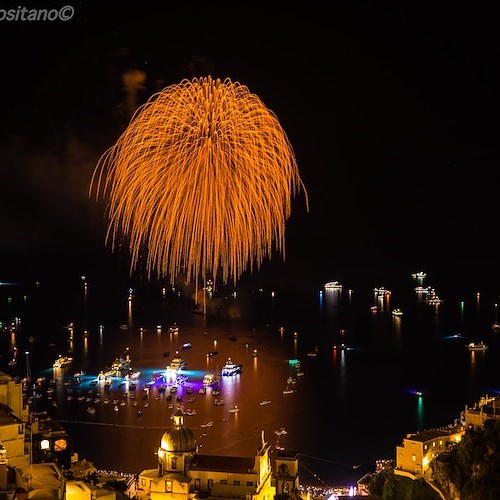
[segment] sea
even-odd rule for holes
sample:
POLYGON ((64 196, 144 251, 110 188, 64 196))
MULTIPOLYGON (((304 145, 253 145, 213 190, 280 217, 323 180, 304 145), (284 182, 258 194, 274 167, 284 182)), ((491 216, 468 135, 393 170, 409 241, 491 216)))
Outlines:
POLYGON ((186 284, 106 273, 62 273, 37 280, 0 277, 0 320, 2 324, 0 370, 15 377, 46 378, 40 388, 29 387, 26 396, 33 411, 45 411, 71 435, 77 456, 92 461, 98 469, 135 473, 157 466, 157 453, 163 433, 172 425, 172 414, 180 407, 187 411, 183 421, 195 434, 199 453, 234 456, 254 456, 263 438, 271 445, 271 459, 281 448, 298 454, 301 484, 323 487, 353 484, 366 473, 373 471, 377 460, 395 459, 396 448, 409 433, 457 424, 465 407, 500 391, 500 334, 491 328, 498 317, 498 291, 493 281, 485 285, 456 273, 441 275, 416 267, 388 272, 365 269, 346 269, 317 273, 312 277, 288 272, 285 279, 264 279, 265 269, 245 277, 236 285, 215 282, 203 291, 186 284), (113 377, 108 388, 96 378, 119 357, 128 355, 133 369, 141 372, 134 391, 119 377, 113 377), (173 395, 168 381, 164 392, 158 382, 145 390, 155 372, 162 374, 176 352, 187 361, 182 373, 187 378, 173 395), (219 374, 228 358, 242 367, 240 374, 220 378, 220 394, 199 393, 205 373, 219 374), (416 287, 432 288, 442 301, 439 305, 428 304, 416 287), (59 370, 51 366, 59 355, 73 356, 73 364, 59 370), (467 343, 482 340, 489 346, 485 352, 470 352, 467 343), (55 392, 47 394, 48 381, 55 383, 55 392), (338 281, 337 289, 324 288, 326 283, 338 281), (421 271, 427 274, 421 279, 411 275, 421 271), (84 371, 77 385, 74 373, 84 371), (403 311, 401 316, 392 315, 395 308, 403 311), (86 410, 90 405, 96 408, 93 415, 86 410), (73 389, 73 398, 68 398, 68 388, 73 389))

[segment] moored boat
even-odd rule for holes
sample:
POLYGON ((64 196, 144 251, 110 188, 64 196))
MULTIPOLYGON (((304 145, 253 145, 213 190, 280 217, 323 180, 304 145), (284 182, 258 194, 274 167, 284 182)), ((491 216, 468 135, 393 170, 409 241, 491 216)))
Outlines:
POLYGON ((235 364, 232 360, 231 358, 228 358, 225 365, 223 367, 221 371, 221 375, 224 376, 232 376, 241 373, 242 369, 242 365, 240 364, 235 364))

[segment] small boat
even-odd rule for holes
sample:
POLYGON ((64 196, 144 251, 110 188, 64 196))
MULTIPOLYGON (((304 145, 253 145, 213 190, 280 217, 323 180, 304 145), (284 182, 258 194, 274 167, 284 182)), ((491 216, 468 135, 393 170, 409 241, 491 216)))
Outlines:
POLYGON ((392 313, 393 316, 402 316, 403 314, 402 310, 398 308, 397 308, 393 310, 392 313))
POLYGON ((218 354, 218 351, 211 351, 207 353, 207 357, 212 357, 218 354))
POLYGON ((202 387, 198 390, 199 395, 200 394, 206 394, 206 387, 204 386, 202 387))
POLYGON ((477 343, 476 342, 472 342, 467 345, 467 347, 469 350, 470 351, 484 351, 489 347, 482 341, 481 341, 477 343))
POLYGON ((236 405, 228 411, 231 413, 238 413, 239 411, 239 407, 236 405))
POLYGON ((291 394, 295 392, 295 390, 291 388, 287 387, 286 389, 282 391, 284 395, 285 394, 291 394))
POLYGON ((286 429, 282 427, 283 428, 281 428, 277 430, 275 430, 275 434, 279 436, 284 435, 288 434, 287 433, 286 429))
POLYGON ((224 404, 224 400, 220 399, 215 399, 214 401, 214 405, 219 406, 225 405, 224 404))
POLYGON ((71 365, 73 361, 73 357, 63 356, 59 356, 55 361, 53 364, 54 369, 55 368, 62 368, 71 365))
POLYGON ((267 399, 263 399, 265 400, 260 401, 259 405, 263 406, 267 405, 271 403, 271 400, 267 399))
POLYGON ((172 334, 176 334, 179 333, 179 327, 174 323, 173 325, 169 326, 168 331, 168 332, 172 334))
POLYGON ((310 357, 317 357, 318 351, 319 350, 318 347, 315 347, 313 351, 311 351, 307 352, 307 356, 310 357))
POLYGON ((421 271, 414 273, 411 275, 413 279, 422 279, 426 278, 427 274, 425 272, 421 271))
POLYGON ((88 407, 86 411, 87 411, 87 413, 91 414, 95 414, 96 410, 95 407, 90 407, 92 406, 88 407))
POLYGON ((182 344, 182 349, 184 349, 184 350, 192 348, 192 346, 191 342, 186 342, 182 344))
POLYGON ((210 421, 204 424, 201 424, 202 429, 203 428, 210 427, 213 425, 213 421, 210 421))
POLYGON ((252 357, 256 357, 258 356, 258 352, 255 348, 252 352, 252 357))
POLYGON ((79 371, 78 371, 73 374, 73 376, 74 378, 78 378, 85 375, 85 371, 81 371, 83 370, 79 371))

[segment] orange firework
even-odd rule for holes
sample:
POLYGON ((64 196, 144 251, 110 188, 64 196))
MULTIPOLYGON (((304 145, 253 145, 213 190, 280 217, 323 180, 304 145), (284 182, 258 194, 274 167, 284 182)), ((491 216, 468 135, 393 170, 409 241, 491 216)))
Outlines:
POLYGON ((227 79, 223 81, 209 77, 184 80, 157 93, 138 109, 118 141, 99 160, 90 185, 90 192, 107 199, 108 232, 105 240, 114 247, 123 239, 127 240, 131 256, 131 270, 143 263, 149 275, 168 276, 172 284, 177 276, 183 275, 189 281, 216 275, 220 269, 222 280, 237 280, 246 269, 251 271, 276 250, 284 256, 285 222, 290 217, 292 198, 302 189, 307 203, 307 194, 300 177, 292 147, 276 116, 245 86, 227 79))

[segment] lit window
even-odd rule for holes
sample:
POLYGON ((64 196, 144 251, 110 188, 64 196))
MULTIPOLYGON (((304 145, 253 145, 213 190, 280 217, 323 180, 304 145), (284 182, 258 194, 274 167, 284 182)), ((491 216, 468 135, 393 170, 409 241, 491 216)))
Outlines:
POLYGON ((440 439, 439 444, 442 445, 442 440, 441 441, 440 439))
POLYGON ((177 457, 172 457, 171 462, 171 467, 174 471, 177 467, 177 457))
POLYGON ((173 485, 172 481, 166 481, 165 486, 165 492, 171 493, 172 491, 172 483, 173 485))
POLYGON ((45 439, 40 442, 40 447, 42 450, 46 450, 50 449, 50 443, 48 439, 45 439))
POLYGON ((424 448, 426 451, 428 447, 428 445, 425 445, 424 448))
POLYGON ((415 462, 416 460, 416 455, 412 454, 411 457, 412 457, 412 461, 415 462))
POLYGON ((433 447, 437 446, 436 445, 436 442, 433 442, 433 447))
POLYGON ((240 481, 234 481, 234 483, 232 483, 236 486, 239 486, 240 485, 240 481))
POLYGON ((56 451, 57 452, 66 450, 67 446, 67 442, 66 439, 59 439, 54 442, 54 451, 56 451))
POLYGON ((220 484, 225 485, 227 485, 227 480, 221 480, 220 484))

